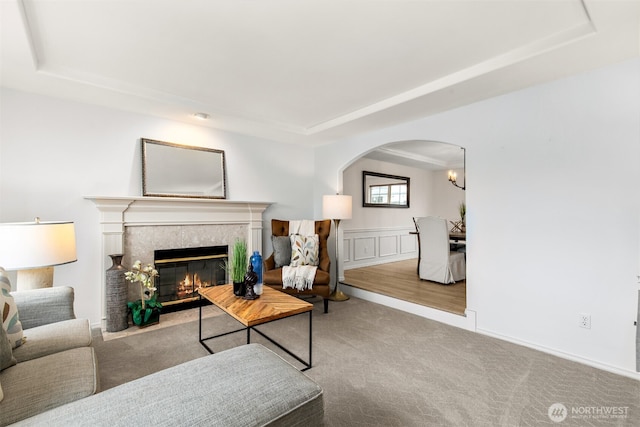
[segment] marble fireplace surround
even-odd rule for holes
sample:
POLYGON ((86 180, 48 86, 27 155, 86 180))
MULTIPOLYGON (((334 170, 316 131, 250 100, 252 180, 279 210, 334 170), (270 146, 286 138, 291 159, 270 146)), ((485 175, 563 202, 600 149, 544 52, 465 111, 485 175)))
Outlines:
POLYGON ((123 264, 130 267, 137 258, 144 263, 153 262, 153 251, 157 249, 173 249, 206 246, 233 245, 236 238, 244 239, 247 243, 249 253, 255 250, 262 250, 263 211, 271 204, 266 202, 250 202, 209 199, 158 197, 98 197, 91 196, 85 198, 94 202, 100 213, 99 222, 101 237, 101 253, 102 265, 100 277, 101 289, 101 318, 104 324, 106 310, 105 272, 111 265, 110 254, 124 254, 123 264))

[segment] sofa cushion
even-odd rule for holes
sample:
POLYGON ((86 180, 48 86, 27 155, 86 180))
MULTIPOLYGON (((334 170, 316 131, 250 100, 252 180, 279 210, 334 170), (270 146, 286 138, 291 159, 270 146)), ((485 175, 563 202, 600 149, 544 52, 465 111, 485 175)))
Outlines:
POLYGON ((312 236, 292 235, 290 236, 291 244, 291 259, 290 266, 294 267, 296 266, 307 265, 318 266, 319 262, 319 237, 317 234, 312 236))
POLYGON ((324 409, 322 389, 303 373, 260 344, 249 344, 199 358, 127 383, 66 405, 24 421, 17 425, 76 425, 116 427, 120 426, 175 425, 240 427, 249 426, 322 426, 324 409))
POLYGON ((0 371, 10 367, 16 364, 16 360, 13 354, 10 341, 8 339, 6 332, 3 328, 0 328, 0 371))
POLYGON ((22 325, 19 319, 17 306, 13 297, 11 294, 11 284, 5 270, 0 266, 0 314, 2 322, 2 327, 7 333, 8 338, 13 349, 21 345, 23 341, 23 334, 22 325))
MULTIPOLYGON (((98 388, 98 379, 95 355, 92 347, 83 347, 62 352, 20 363, 1 372, 0 377, 5 396, 0 405, 0 425, 6 425, 41 413, 48 410, 83 398, 95 393, 98 388)), ((45 422, 40 425, 63 425, 54 423, 45 422)))
POLYGON ((289 236, 275 236, 271 236, 274 253, 274 258, 276 269, 286 265, 289 265, 291 260, 291 242, 289 236))
POLYGON ((74 309, 74 288, 67 286, 54 286, 56 287, 32 289, 17 291, 12 293, 18 308, 22 328, 26 330, 46 324, 63 321, 75 318, 74 309))
POLYGON ((26 342, 18 348, 14 349, 13 354, 19 363, 25 361, 37 358, 67 350, 80 347, 86 347, 91 345, 92 341, 90 325, 88 319, 72 319, 64 321, 48 324, 25 330, 25 334, 27 338, 26 342))

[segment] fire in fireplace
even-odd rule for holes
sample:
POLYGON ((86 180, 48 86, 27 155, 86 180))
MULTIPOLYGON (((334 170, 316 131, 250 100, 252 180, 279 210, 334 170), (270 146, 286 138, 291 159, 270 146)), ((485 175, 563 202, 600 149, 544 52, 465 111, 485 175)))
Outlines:
POLYGON ((226 273, 224 266, 228 256, 228 246, 211 246, 207 247, 154 250, 154 262, 159 275, 155 283, 157 290, 157 300, 165 305, 170 305, 189 302, 198 300, 198 288, 222 284, 226 284, 226 273))

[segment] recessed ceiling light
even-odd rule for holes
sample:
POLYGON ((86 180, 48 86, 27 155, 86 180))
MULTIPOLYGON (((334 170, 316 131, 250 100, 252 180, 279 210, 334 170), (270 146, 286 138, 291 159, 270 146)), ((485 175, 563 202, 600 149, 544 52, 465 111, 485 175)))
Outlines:
POLYGON ((210 115, 206 113, 198 112, 196 113, 194 113, 194 117, 195 117, 201 120, 208 120, 210 117, 210 115))

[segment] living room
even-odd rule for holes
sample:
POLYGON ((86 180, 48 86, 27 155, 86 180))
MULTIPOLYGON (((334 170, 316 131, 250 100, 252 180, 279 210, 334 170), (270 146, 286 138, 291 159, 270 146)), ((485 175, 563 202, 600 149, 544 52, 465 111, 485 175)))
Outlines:
MULTIPOLYGON (((141 196, 141 137, 225 150, 229 201, 269 202, 263 217, 263 255, 270 255, 270 219, 322 219, 322 195, 343 192, 342 171, 366 152, 389 143, 414 140, 438 141, 466 148, 467 210, 467 315, 460 328, 521 345, 637 380, 636 321, 638 314, 639 235, 640 201, 636 187, 640 177, 640 63, 636 25, 635 54, 594 63, 594 67, 554 77, 506 94, 497 89, 494 97, 430 114, 408 117, 408 121, 345 136, 334 136, 319 144, 294 143, 217 128, 187 118, 182 121, 131 110, 125 102, 118 108, 21 89, 16 81, 4 84, 0 93, 0 222, 61 219, 75 222, 78 262, 56 267, 54 284, 74 286, 76 316, 89 319, 93 327, 102 325, 101 282, 108 259, 102 256, 99 212, 87 196, 141 196), (578 317, 582 312, 591 315, 591 330, 578 327, 578 317)), ((513 65, 501 78, 524 71, 513 65)), ((425 313, 444 323, 448 321, 435 313, 425 313)), ((560 47, 553 58, 563 56, 560 47)), ((330 246, 336 244, 332 230, 330 246)))

